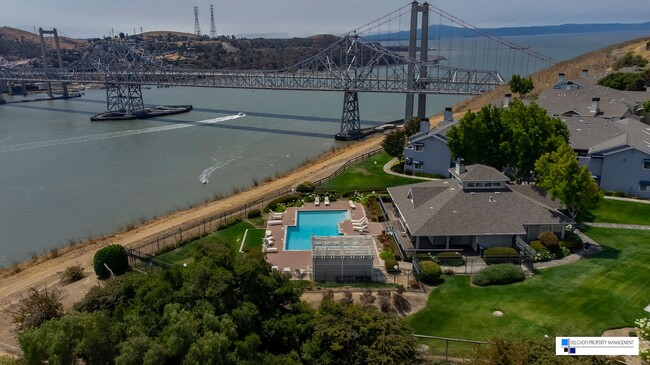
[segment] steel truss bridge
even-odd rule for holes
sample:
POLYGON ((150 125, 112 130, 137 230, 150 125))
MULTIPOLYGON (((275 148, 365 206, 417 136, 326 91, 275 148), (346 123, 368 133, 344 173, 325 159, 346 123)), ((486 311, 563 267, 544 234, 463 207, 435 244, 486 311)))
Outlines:
MULTIPOLYGON (((7 63, 0 64, 0 80, 9 86, 14 83, 47 83, 48 94, 52 96, 50 83, 62 83, 64 98, 68 95, 66 85, 70 83, 98 83, 107 85, 107 112, 133 112, 144 109, 141 86, 149 85, 282 90, 330 91, 345 92, 340 134, 336 135, 344 139, 355 139, 361 135, 358 100, 358 92, 401 93, 407 95, 405 121, 413 117, 414 94, 418 94, 418 118, 426 118, 425 102, 427 94, 477 95, 505 83, 504 79, 496 70, 465 69, 441 65, 442 56, 429 61, 427 52, 419 52, 420 57, 416 58, 418 22, 418 14, 422 14, 420 49, 428 49, 428 16, 431 10, 427 3, 421 4, 413 2, 411 6, 411 17, 408 55, 402 55, 356 34, 346 35, 321 52, 289 68, 271 71, 213 70, 185 69, 169 65, 138 47, 135 43, 119 41, 106 45, 97 46, 91 54, 78 63, 66 68, 61 67, 59 49, 59 68, 19 68, 7 63)), ((41 44, 44 50, 43 34, 53 34, 58 43, 56 31, 41 31, 41 44)), ((45 49, 43 55, 43 64, 48 65, 45 49)))

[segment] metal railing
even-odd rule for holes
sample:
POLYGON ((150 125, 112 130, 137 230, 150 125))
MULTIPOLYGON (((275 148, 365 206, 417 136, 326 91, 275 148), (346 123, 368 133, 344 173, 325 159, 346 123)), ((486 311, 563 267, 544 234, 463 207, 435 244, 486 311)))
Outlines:
MULTIPOLYGON (((476 355, 474 356, 478 356, 480 349, 480 345, 489 345, 489 342, 481 341, 470 340, 450 338, 413 334, 417 338, 421 338, 429 340, 440 341, 444 341, 445 345, 444 356, 445 361, 449 361, 449 348, 450 342, 453 344, 458 344, 469 345, 474 348, 470 350, 476 355)), ((463 358, 467 358, 467 353, 464 353, 460 356, 463 358)), ((434 352, 433 355, 441 355, 434 352)), ((457 355, 452 357, 459 357, 457 355)))

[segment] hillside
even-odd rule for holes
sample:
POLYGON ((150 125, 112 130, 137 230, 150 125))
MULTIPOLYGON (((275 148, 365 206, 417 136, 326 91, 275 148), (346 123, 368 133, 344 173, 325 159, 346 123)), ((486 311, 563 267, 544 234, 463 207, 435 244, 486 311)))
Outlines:
MULTIPOLYGON (((40 42, 40 35, 14 28, 4 26, 0 28, 0 55, 9 61, 13 61, 41 57, 40 42)), ((65 55, 72 54, 89 43, 84 40, 73 39, 65 36, 59 35, 59 41, 60 47, 63 51, 64 59, 70 59, 65 55)), ((45 40, 46 47, 51 50, 55 50, 55 45, 54 38, 46 35, 45 40)))

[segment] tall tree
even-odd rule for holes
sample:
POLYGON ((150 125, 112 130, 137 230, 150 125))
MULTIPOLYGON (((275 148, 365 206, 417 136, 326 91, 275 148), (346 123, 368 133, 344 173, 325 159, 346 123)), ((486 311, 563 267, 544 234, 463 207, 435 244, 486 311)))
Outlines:
POLYGON ((420 128, 420 122, 419 118, 413 118, 408 121, 404 123, 404 130, 406 138, 408 138, 419 132, 420 128))
POLYGON ((563 145, 557 151, 545 154, 539 159, 535 165, 539 186, 547 190, 553 198, 561 201, 572 219, 577 220, 581 214, 595 207, 602 198, 603 194, 599 189, 588 170, 586 166, 580 167, 577 160, 577 156, 568 145, 563 145))
POLYGON ((406 143, 406 139, 405 132, 401 130, 396 130, 389 133, 384 137, 384 141, 382 143, 383 148, 390 156, 398 158, 398 160, 402 160, 404 150, 406 143))
POLYGON ((565 125, 557 118, 549 117, 545 110, 533 103, 525 106, 522 101, 516 98, 507 108, 498 107, 491 105, 484 106, 478 113, 468 112, 460 121, 458 125, 451 128, 447 135, 448 139, 448 146, 453 156, 464 158, 466 163, 471 164, 478 163, 490 166, 500 170, 506 168, 517 182, 532 181, 533 172, 536 160, 545 153, 554 151, 561 145, 568 142, 569 133, 565 125))
POLYGON ((521 77, 520 75, 516 74, 512 76, 512 77, 509 83, 510 89, 512 92, 517 93, 523 98, 531 91, 534 89, 534 84, 531 77, 521 77))

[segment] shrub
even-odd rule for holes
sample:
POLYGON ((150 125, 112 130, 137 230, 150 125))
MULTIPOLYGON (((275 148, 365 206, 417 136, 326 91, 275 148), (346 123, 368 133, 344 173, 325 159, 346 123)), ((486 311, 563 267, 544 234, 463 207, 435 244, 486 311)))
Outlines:
POLYGON ((279 204, 284 203, 290 202, 301 199, 301 195, 297 193, 293 193, 295 194, 291 194, 280 197, 271 201, 264 210, 266 213, 270 210, 275 210, 279 204))
POLYGON ((550 251, 552 252, 556 252, 560 250, 559 241, 556 235, 552 232, 542 232, 539 236, 538 238, 542 244, 543 245, 550 251))
POLYGON ((542 245, 541 241, 537 240, 533 240, 535 241, 531 241, 530 245, 532 249, 533 249, 537 252, 547 248, 543 245, 542 245))
POLYGON ((296 191, 302 193, 309 193, 314 192, 316 187, 313 182, 308 181, 306 181, 300 184, 296 187, 296 191))
POLYGON ((450 276, 456 275, 455 274, 455 273, 453 269, 448 268, 444 270, 444 274, 450 276))
POLYGON ((431 261, 425 261, 420 263, 419 271, 420 271, 419 275, 419 279, 427 283, 432 283, 436 281, 441 277, 442 271, 439 265, 431 261))
POLYGON ((565 257, 571 254, 571 251, 566 247, 562 246, 560 250, 562 257, 565 257))
POLYGON ((520 267, 509 264, 499 264, 487 267, 478 272, 472 278, 472 283, 479 286, 502 285, 523 281, 526 277, 520 267))
POLYGON ((250 211, 249 211, 247 215, 247 218, 250 219, 256 218, 261 216, 261 211, 258 209, 254 209, 250 211))
POLYGON ((560 242, 560 246, 567 247, 571 252, 575 252, 583 248, 583 242, 581 238, 576 234, 572 232, 566 232, 565 236, 565 240, 560 242))
POLYGON ((69 284, 80 280, 84 278, 84 270, 81 265, 77 264, 69 267, 64 270, 60 276, 60 281, 65 284, 69 284))
POLYGON ((46 287, 42 289, 30 288, 26 296, 22 297, 17 304, 12 304, 7 311, 11 316, 12 321, 16 326, 18 330, 30 329, 38 327, 45 322, 51 319, 63 316, 63 306, 61 302, 62 294, 60 290, 46 287))
POLYGON ((379 256, 383 260, 390 259, 390 258, 394 259, 394 254, 392 252, 388 251, 382 251, 379 256))
POLYGON ((550 261, 556 258, 556 256, 543 246, 542 246, 540 250, 536 253, 535 257, 535 261, 537 262, 541 262, 550 261))
POLYGON ((493 247, 485 250, 484 255, 484 259, 487 264, 510 263, 519 263, 519 255, 515 249, 508 247, 493 247))
POLYGON ((98 278, 105 279, 110 276, 110 271, 104 266, 106 265, 111 269, 114 275, 120 275, 124 273, 128 270, 129 266, 127 253, 124 247, 118 244, 111 244, 97 251, 94 257, 93 262, 94 270, 98 278))
POLYGON ((444 266, 463 266, 465 263, 465 258, 461 253, 457 252, 442 252, 436 255, 436 262, 444 266))
POLYGON ((397 271, 393 268, 398 264, 394 257, 390 257, 386 259, 384 259, 385 263, 385 267, 388 272, 392 272, 397 271))

